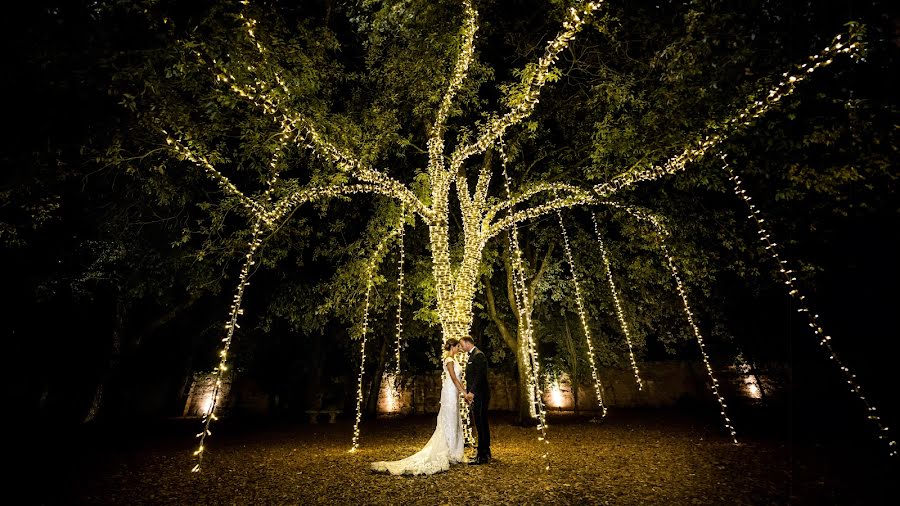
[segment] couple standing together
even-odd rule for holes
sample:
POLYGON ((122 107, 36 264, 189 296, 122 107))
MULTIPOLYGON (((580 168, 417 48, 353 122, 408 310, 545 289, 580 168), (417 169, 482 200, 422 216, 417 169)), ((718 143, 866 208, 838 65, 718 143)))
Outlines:
POLYGON ((443 363, 443 375, 439 411, 435 430, 430 440, 419 452, 402 460, 387 462, 376 462, 371 465, 373 470, 397 474, 431 474, 449 470, 450 464, 463 462, 464 434, 459 409, 459 398, 463 397, 468 405, 470 417, 478 435, 477 457, 467 463, 474 465, 487 463, 491 460, 490 445, 490 435, 487 416, 490 393, 487 375, 487 357, 476 347, 472 338, 467 336, 460 340, 448 339, 444 346, 443 363), (466 388, 462 385, 460 377, 461 368, 454 358, 461 351, 466 352, 468 356, 465 376, 466 388))

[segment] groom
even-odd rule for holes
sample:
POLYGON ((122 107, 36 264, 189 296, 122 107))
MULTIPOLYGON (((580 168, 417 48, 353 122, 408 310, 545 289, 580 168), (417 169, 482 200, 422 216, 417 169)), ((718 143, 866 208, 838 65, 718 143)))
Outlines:
POLYGON ((467 336, 460 339, 460 345, 464 351, 468 353, 468 362, 466 367, 465 376, 467 393, 465 397, 478 436, 477 457, 469 462, 470 465, 477 465, 489 463, 491 459, 490 444, 490 433, 487 416, 490 393, 488 382, 488 369, 486 356, 480 350, 476 348, 472 337, 467 336))

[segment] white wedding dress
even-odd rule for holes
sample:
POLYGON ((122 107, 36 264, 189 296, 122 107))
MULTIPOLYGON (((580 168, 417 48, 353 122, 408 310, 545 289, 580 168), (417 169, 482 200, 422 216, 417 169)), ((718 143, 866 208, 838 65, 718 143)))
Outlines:
POLYGON ((419 475, 428 475, 449 470, 451 464, 461 462, 463 458, 464 444, 464 438, 459 409, 459 392, 446 370, 447 363, 452 363, 456 377, 460 377, 461 370, 459 364, 449 357, 444 360, 444 371, 442 383, 439 412, 437 418, 436 428, 430 440, 421 450, 413 455, 399 461, 381 462, 375 462, 371 464, 372 471, 387 472, 394 475, 406 474, 419 475))

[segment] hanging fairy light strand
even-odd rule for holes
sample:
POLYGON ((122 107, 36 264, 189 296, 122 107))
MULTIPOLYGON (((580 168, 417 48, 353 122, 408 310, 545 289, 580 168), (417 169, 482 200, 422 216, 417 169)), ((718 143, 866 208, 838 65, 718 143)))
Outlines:
POLYGON ((625 337, 628 349, 630 362, 639 391, 643 389, 643 384, 638 366, 636 360, 629 328, 620 300, 618 296, 618 291, 612 276, 611 267, 603 240, 602 239, 596 217, 595 213, 590 213, 602 260, 607 276, 607 280, 613 300, 615 312, 625 337))
MULTIPOLYGON (((538 441, 548 445, 546 415, 540 383, 540 368, 537 348, 533 333, 533 325, 530 308, 533 302, 525 281, 525 270, 520 246, 518 240, 518 228, 514 225, 509 232, 509 245, 512 267, 515 307, 519 315, 519 331, 520 349, 516 352, 525 354, 523 362, 527 370, 525 376, 528 380, 527 390, 532 397, 529 403, 529 409, 530 415, 538 420, 537 430, 539 431, 538 441)), ((505 191, 508 199, 511 195, 510 180, 507 170, 508 160, 502 140, 498 145, 498 150, 501 160, 505 191)), ((549 471, 549 450, 545 450, 542 455, 545 470, 549 471)))
POLYGON ((731 420, 727 413, 727 405, 724 398, 719 390, 719 382, 716 378, 705 346, 704 339, 696 322, 682 281, 674 258, 667 246, 666 242, 669 232, 659 219, 651 214, 630 206, 607 201, 603 204, 622 210, 640 220, 650 223, 660 243, 660 250, 665 258, 682 303, 682 308, 699 348, 703 362, 710 380, 710 387, 720 406, 720 414, 724 426, 729 433, 734 443, 738 444, 736 433, 731 420))
POLYGON ((704 339, 696 322, 688 301, 688 297, 673 257, 670 253, 664 240, 664 234, 660 234, 661 241, 660 245, 662 253, 665 256, 680 297, 687 320, 692 330, 700 349, 702 358, 706 369, 711 380, 711 388, 721 408, 720 414, 723 420, 724 425, 731 435, 734 444, 738 444, 736 436, 736 432, 728 415, 726 410, 727 406, 723 397, 719 390, 719 382, 715 377, 711 363, 704 344, 704 339))
MULTIPOLYGON (((469 445, 474 445, 475 439, 470 419, 469 406, 462 396, 458 400, 461 420, 461 424, 463 431, 464 442, 469 445)), ((461 363, 461 376, 465 377, 465 363, 468 359, 464 359, 460 361, 461 363)), ((446 374, 446 370, 445 368, 442 374, 446 374)))
MULTIPOLYGON (((396 341, 394 382, 397 382, 400 376, 401 351, 402 347, 402 332, 403 326, 402 315, 403 299, 404 277, 404 262, 405 258, 404 237, 404 226, 406 218, 406 208, 402 205, 401 212, 401 224, 398 235, 398 284, 397 307, 397 317, 396 330, 397 334, 396 341)), ((394 392, 399 391, 395 387, 394 392)))
POLYGON ((869 421, 877 428, 877 438, 885 443, 890 457, 897 457, 897 442, 890 438, 889 427, 885 425, 872 402, 866 398, 856 377, 838 356, 831 344, 832 337, 826 333, 819 320, 819 315, 813 312, 804 295, 800 292, 794 272, 780 256, 778 248, 758 208, 752 203, 752 199, 743 186, 742 180, 733 170, 728 163, 725 156, 722 156, 723 170, 728 173, 735 195, 745 203, 750 213, 746 218, 753 221, 757 229, 757 238, 775 264, 791 298, 797 306, 797 312, 805 314, 808 324, 821 347, 825 349, 830 362, 834 364, 854 395, 858 398, 864 407, 869 421))
MULTIPOLYGON (((528 390, 535 396, 529 404, 530 415, 534 417, 539 416, 541 409, 537 402, 540 398, 539 373, 536 348, 533 337, 533 328, 530 311, 526 310, 531 306, 529 291, 526 285, 526 277, 523 257, 518 239, 518 226, 512 226, 507 237, 511 260, 514 292, 515 309, 519 317, 519 336, 523 344, 522 348, 527 353, 523 361, 527 371, 526 376, 529 380, 528 390)), ((508 160, 505 150, 504 144, 501 140, 497 147, 501 162, 505 191, 508 199, 511 194, 510 179, 507 172, 508 160)))
POLYGON ((211 401, 208 410, 204 415, 202 420, 203 430, 196 435, 199 439, 199 444, 193 455, 197 458, 197 464, 192 468, 192 472, 199 472, 203 460, 206 438, 211 435, 210 427, 213 421, 217 419, 215 412, 218 405, 219 395, 224 375, 228 368, 228 354, 236 329, 240 328, 238 321, 239 316, 243 314, 242 303, 245 290, 249 283, 250 268, 255 264, 255 256, 262 243, 262 225, 258 219, 253 226, 249 243, 249 250, 246 254, 238 279, 238 284, 229 313, 229 317, 225 324, 226 336, 222 339, 223 345, 219 353, 219 363, 213 372, 215 380, 211 401))
POLYGON ((588 355, 591 372, 598 404, 602 411, 601 419, 606 417, 607 409, 603 401, 603 389, 596 363, 595 352, 582 296, 575 263, 569 242, 568 236, 561 212, 557 210, 557 215, 563 239, 563 243, 566 256, 572 275, 578 314, 582 325, 588 347, 588 355))
POLYGON ((364 308, 360 344, 360 367, 357 384, 357 396, 356 411, 353 432, 351 452, 358 451, 360 432, 359 427, 362 415, 363 387, 363 381, 365 369, 366 353, 365 349, 369 324, 369 314, 371 293, 374 285, 374 277, 382 256, 383 251, 389 242, 401 232, 405 224, 402 219, 400 224, 381 240, 373 252, 367 265, 366 274, 366 288, 364 300, 364 308))

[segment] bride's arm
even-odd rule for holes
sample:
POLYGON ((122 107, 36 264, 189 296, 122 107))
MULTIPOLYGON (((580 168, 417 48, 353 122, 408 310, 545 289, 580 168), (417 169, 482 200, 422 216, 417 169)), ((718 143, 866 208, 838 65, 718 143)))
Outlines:
POLYGON ((460 381, 457 377, 455 372, 454 363, 452 360, 445 362, 445 366, 448 372, 449 376, 458 390, 458 393, 464 393, 465 390, 460 381))

